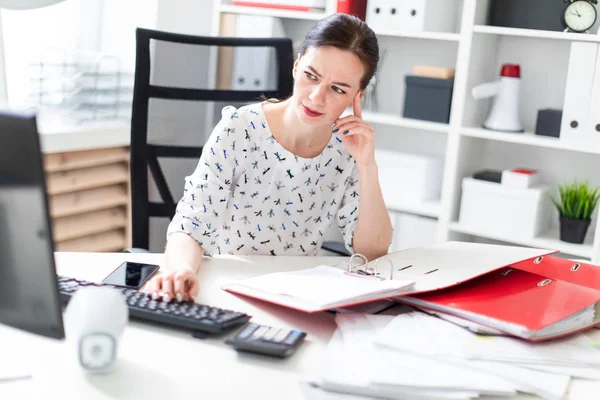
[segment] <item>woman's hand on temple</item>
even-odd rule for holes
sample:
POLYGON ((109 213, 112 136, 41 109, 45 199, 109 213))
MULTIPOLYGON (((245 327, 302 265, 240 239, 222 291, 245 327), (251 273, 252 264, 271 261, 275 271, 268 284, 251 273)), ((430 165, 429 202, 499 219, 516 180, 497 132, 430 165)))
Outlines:
POLYGON ((349 154, 352 155, 356 162, 360 166, 368 166, 375 163, 374 150, 374 129, 366 122, 362 118, 362 111, 360 103, 361 94, 360 90, 353 99, 353 115, 346 116, 338 119, 333 131, 342 141, 349 154))
POLYGON ((149 293, 154 300, 162 300, 168 302, 174 300, 178 302, 185 301, 193 301, 199 290, 199 281, 195 274, 190 269, 183 269, 179 270, 170 270, 160 273, 149 281, 142 290, 149 293))

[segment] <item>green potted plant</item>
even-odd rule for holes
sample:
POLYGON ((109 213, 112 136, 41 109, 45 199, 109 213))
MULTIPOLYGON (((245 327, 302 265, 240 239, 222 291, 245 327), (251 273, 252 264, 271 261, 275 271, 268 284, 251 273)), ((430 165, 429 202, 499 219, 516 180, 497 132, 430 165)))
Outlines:
POLYGON ((579 183, 575 181, 563 184, 558 186, 560 198, 557 199, 550 195, 551 200, 559 212, 560 230, 560 240, 572 243, 583 243, 589 226, 591 221, 591 216, 595 209, 600 198, 600 188, 596 187, 592 187, 586 182, 579 183))

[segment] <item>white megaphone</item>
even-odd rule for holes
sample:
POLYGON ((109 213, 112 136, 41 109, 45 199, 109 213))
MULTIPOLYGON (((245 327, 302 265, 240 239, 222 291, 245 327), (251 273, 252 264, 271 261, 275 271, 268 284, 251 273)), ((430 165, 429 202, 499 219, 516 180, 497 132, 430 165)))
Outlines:
POLYGON ((85 371, 91 373, 106 373, 114 369, 118 353, 118 343, 127 322, 129 314, 127 305, 124 297, 118 289, 108 286, 97 287, 89 286, 78 290, 69 301, 66 311, 65 319, 66 337, 72 344, 79 366, 85 371))
POLYGON ((495 96, 494 102, 490 113, 483 126, 486 129, 509 132, 524 132, 520 122, 519 113, 520 70, 519 64, 504 64, 501 69, 500 78, 496 81, 478 85, 472 89, 472 96, 476 99, 485 98, 495 96))

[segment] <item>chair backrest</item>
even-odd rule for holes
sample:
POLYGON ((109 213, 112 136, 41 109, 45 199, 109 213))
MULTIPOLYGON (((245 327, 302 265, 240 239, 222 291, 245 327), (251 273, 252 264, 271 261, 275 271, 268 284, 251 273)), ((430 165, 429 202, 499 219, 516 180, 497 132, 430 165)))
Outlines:
POLYGON ((131 126, 131 146, 132 246, 153 251, 163 251, 167 226, 175 212, 176 204, 183 192, 185 177, 193 172, 201 155, 202 149, 220 115, 222 106, 232 104, 236 106, 260 100, 261 95, 271 98, 284 98, 291 95, 293 86, 292 72, 293 60, 292 41, 287 38, 259 38, 203 37, 170 33, 138 28, 136 34, 136 64, 131 126))

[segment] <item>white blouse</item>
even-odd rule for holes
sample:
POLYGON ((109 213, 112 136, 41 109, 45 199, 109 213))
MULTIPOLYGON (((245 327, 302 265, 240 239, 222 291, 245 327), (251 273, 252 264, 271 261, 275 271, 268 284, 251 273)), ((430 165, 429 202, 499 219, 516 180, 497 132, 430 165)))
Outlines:
POLYGON ((315 255, 321 246, 324 233, 337 216, 337 224, 343 235, 346 248, 353 253, 352 241, 359 210, 359 190, 358 173, 354 159, 345 149, 340 139, 333 134, 322 153, 313 158, 304 158, 294 155, 279 144, 269 129, 261 102, 238 108, 228 106, 222 109, 222 117, 204 147, 198 166, 192 175, 187 177, 183 197, 178 203, 176 213, 168 228, 167 239, 173 232, 184 232, 192 236, 205 250, 205 254, 302 255, 315 255))

